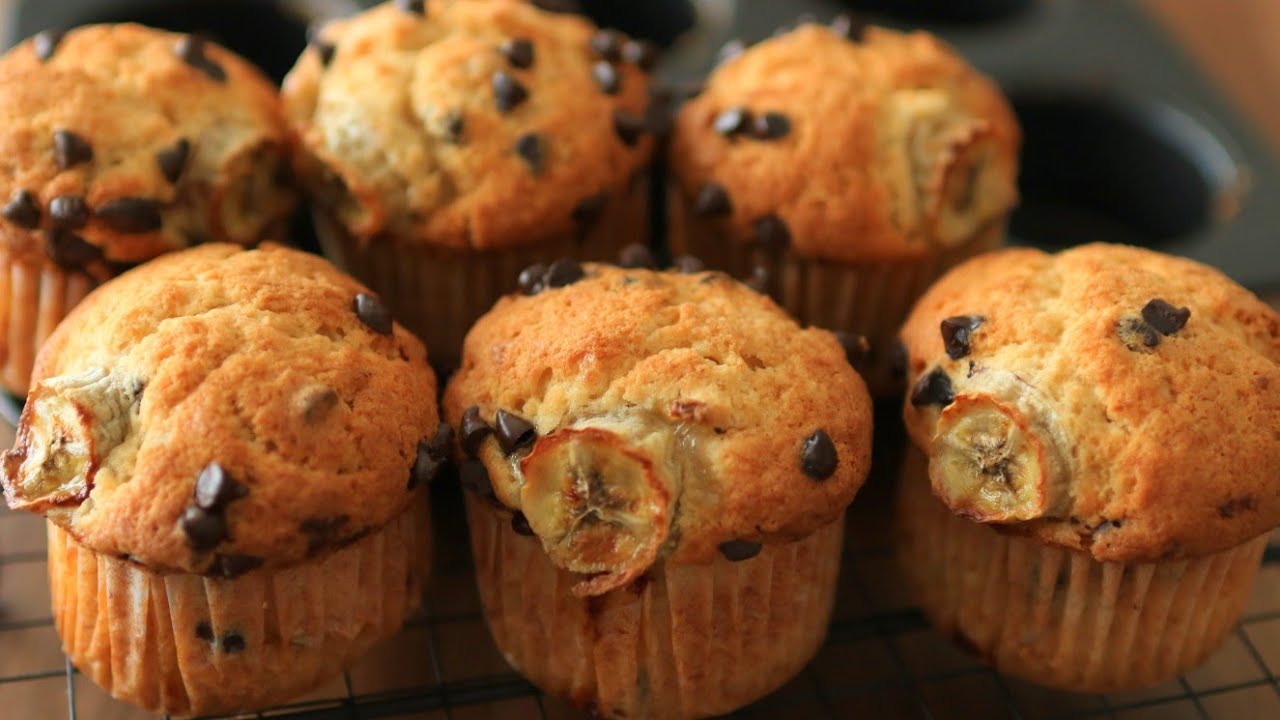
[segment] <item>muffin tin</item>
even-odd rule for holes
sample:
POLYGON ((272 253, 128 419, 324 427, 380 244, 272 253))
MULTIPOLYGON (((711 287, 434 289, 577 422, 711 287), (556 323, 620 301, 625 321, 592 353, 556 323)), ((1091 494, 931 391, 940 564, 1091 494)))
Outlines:
MULTIPOLYGON (((1212 264, 1256 291, 1280 290, 1280 256, 1273 251, 1280 207, 1263 199, 1280 194, 1280 162, 1165 35, 1132 4, 1060 0, 865 0, 835 1, 702 0, 691 3, 702 22, 673 46, 660 74, 670 83, 696 82, 728 38, 759 39, 805 11, 824 19, 844 10, 866 10, 874 23, 935 31, 1006 88, 1024 125, 1022 205, 1013 218, 1014 241, 1054 249, 1095 239, 1139 244, 1212 264)), ((877 471, 850 513, 841 591, 827 645, 804 673, 740 717, 1126 717, 1144 710, 1160 717, 1280 717, 1280 655, 1280 546, 1272 545, 1241 627, 1206 665, 1176 682, 1123 696, 1069 695, 1003 678, 952 647, 911 607, 894 565, 885 518, 898 433, 890 431, 877 440, 877 471)), ((466 547, 442 543, 426 606, 400 637, 377 650, 334 685, 269 714, 273 717, 576 717, 570 710, 538 695, 494 650, 479 610, 466 547)), ((109 699, 61 659, 47 613, 42 522, 0 509, 0 706, 40 708, 49 717, 150 717, 109 699)), ((302 47, 307 22, 354 8, 349 0, 190 0, 183 4, 157 0, 27 0, 13 10, 9 44, 47 26, 129 18, 185 30, 208 29, 280 77, 302 47)), ((458 489, 440 482, 435 489, 436 523, 442 536, 462 537, 458 489)), ((689 18, 677 9, 669 17, 619 12, 612 16, 623 23, 639 17, 655 37, 671 34, 689 18)), ((897 407, 889 404, 877 415, 878 427, 896 427, 897 407)), ((588 12, 610 3, 587 1, 588 12)))

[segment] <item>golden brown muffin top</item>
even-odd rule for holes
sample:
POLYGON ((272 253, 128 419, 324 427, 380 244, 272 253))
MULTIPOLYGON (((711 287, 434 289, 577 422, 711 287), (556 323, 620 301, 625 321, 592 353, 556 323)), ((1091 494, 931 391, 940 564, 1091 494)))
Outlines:
POLYGON ((298 170, 324 210, 334 213, 350 232, 366 240, 377 236, 446 247, 482 249, 526 244, 591 224, 609 195, 625 193, 633 176, 646 164, 652 141, 644 133, 648 80, 641 66, 650 64, 650 48, 610 32, 600 32, 580 17, 550 13, 523 3, 482 0, 433 0, 419 13, 389 2, 352 18, 327 24, 284 81, 286 104, 303 148, 298 170))
POLYGON ((105 277, 120 267, 204 241, 259 242, 281 225, 293 208, 296 194, 287 185, 289 133, 274 86, 249 63, 221 47, 186 36, 129 24, 87 26, 62 35, 45 31, 0 57, 0 155, 8 159, 0 171, 0 243, 27 257, 45 253, 61 265, 105 277))
POLYGON ((866 388, 831 332, 800 328, 770 300, 720 273, 682 274, 587 264, 580 280, 573 264, 552 266, 547 288, 533 296, 506 296, 474 326, 466 339, 462 367, 450 382, 444 401, 447 417, 457 423, 464 453, 476 450, 492 484, 485 484, 476 464, 463 464, 463 481, 520 513, 513 522, 538 535, 554 563, 580 575, 575 592, 592 596, 626 584, 664 558, 691 563, 707 562, 718 551, 735 560, 754 555, 763 543, 801 538, 841 515, 864 480, 869 465, 872 413, 866 388))
POLYGON ((961 244, 985 230, 999 226, 1016 201, 1016 165, 1020 134, 1013 114, 998 89, 937 38, 921 31, 908 34, 872 27, 854 38, 821 25, 808 24, 754 46, 717 68, 701 91, 677 115, 670 160, 681 191, 699 215, 721 222, 739 242, 770 247, 790 245, 797 254, 847 261, 911 258, 961 244))
POLYGON ((1025 248, 978 257, 947 274, 919 302, 902 330, 913 387, 903 412, 914 442, 930 455, 930 476, 935 493, 960 516, 1030 535, 1046 543, 1089 552, 1098 560, 1127 562, 1202 556, 1240 544, 1280 526, 1280 315, 1216 271, 1193 262, 1131 247, 1093 244, 1050 255, 1025 248))
POLYGON ((320 258, 271 245, 253 251, 226 244, 213 244, 164 256, 95 290, 56 330, 37 358, 33 388, 20 422, 16 447, 4 454, 2 479, 10 506, 41 512, 95 552, 126 556, 156 570, 235 576, 259 565, 286 566, 346 544, 384 525, 402 511, 448 449, 431 447, 437 432, 436 384, 421 343, 393 323, 375 296, 320 258))

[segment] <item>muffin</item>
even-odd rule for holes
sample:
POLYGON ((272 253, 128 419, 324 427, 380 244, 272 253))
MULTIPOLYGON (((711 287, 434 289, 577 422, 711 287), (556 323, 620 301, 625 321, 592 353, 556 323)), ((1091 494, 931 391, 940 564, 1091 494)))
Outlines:
POLYGON ((624 245, 648 239, 646 170, 652 143, 644 119, 652 48, 610 31, 599 31, 579 17, 551 13, 522 2, 455 0, 450 2, 386 3, 352 18, 325 24, 283 84, 286 106, 300 143, 297 171, 313 195, 317 233, 326 254, 382 294, 398 318, 427 342, 438 368, 456 367, 466 329, 503 294, 513 291, 521 267, 566 256, 611 260, 624 245))
POLYGON ((873 354, 865 374, 874 395, 896 391, 892 339, 915 299, 951 264, 999 245, 1017 195, 1015 180, 1020 133, 1009 106, 997 88, 934 36, 921 32, 907 34, 842 22, 830 28, 809 23, 759 44, 724 62, 677 115, 670 155, 673 180, 670 211, 672 252, 691 254, 768 292, 800 322, 867 337, 873 354))
POLYGON ((948 274, 919 301, 902 331, 914 383, 903 413, 918 454, 911 460, 900 498, 901 558, 925 611, 937 626, 1004 672, 1072 691, 1108 692, 1149 686, 1188 670, 1207 658, 1233 626, 1248 595, 1269 533, 1280 524, 1280 315, 1220 274, 1193 262, 1135 248, 1096 244, 1049 255, 1033 250, 1009 250, 969 261, 948 274))
POLYGON ((537 295, 504 297, 467 335, 462 366, 447 388, 444 404, 467 460, 460 464, 478 583, 488 626, 507 661, 539 687, 607 717, 698 717, 729 712, 780 686, 806 664, 824 639, 836 587, 844 513, 869 470, 871 404, 863 383, 830 333, 796 326, 774 303, 720 273, 675 274, 564 261, 556 263, 537 295))
POLYGON ((426 483, 447 454, 448 430, 438 425, 434 378, 421 343, 394 323, 379 299, 317 257, 269 245, 257 250, 214 243, 158 259, 92 292, 55 331, 39 356, 14 448, 3 455, 3 484, 10 507, 47 516, 53 615, 66 652, 79 669, 116 697, 152 710, 178 715, 224 714, 276 704, 332 678, 374 642, 395 632, 418 601, 427 566, 428 528, 426 483))
POLYGON ((288 186, 289 133, 274 86, 244 59, 201 39, 127 24, 90 26, 64 33, 43 32, 0 57, 0 154, 7 159, 0 174, 0 385, 14 394, 25 395, 36 351, 66 313, 99 283, 132 266, 167 252, 210 240, 250 245, 265 239, 282 239, 296 196, 288 186))

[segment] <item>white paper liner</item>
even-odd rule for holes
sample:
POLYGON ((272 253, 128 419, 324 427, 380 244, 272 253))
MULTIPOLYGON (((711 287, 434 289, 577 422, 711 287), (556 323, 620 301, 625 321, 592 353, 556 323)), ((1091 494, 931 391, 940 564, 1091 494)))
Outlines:
POLYGON ((92 278, 81 272, 68 272, 49 260, 37 262, 15 259, 7 248, 0 247, 0 382, 6 390, 20 396, 26 396, 35 357, 40 347, 58 324, 98 283, 92 278))

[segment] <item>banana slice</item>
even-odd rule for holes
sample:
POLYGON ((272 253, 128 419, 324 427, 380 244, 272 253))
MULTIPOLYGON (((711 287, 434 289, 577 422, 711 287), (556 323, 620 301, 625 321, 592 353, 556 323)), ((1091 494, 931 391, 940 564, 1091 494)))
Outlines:
POLYGON ((1066 466, 1059 448, 1065 445, 1046 419, 1051 417, 1043 400, 1037 397, 1032 389, 1008 372, 986 371, 976 385, 957 395, 954 402, 942 411, 932 445, 930 476, 935 494, 957 514, 985 523, 1008 523, 1065 515, 1070 504, 1066 466))
POLYGON ((602 427, 564 428, 539 439, 518 467, 524 479, 520 504, 529 524, 554 563, 562 569, 587 576, 572 589, 579 596, 599 595, 629 583, 652 566, 670 530, 675 484, 667 466, 671 441, 669 431, 637 432, 628 428, 619 433, 602 427))
POLYGON ((142 382, 119 374, 112 374, 101 368, 93 368, 82 373, 51 378, 40 383, 31 391, 21 421, 15 448, 3 454, 4 479, 13 507, 39 511, 58 506, 77 504, 87 498, 94 485, 95 478, 107 455, 129 435, 142 393, 142 382))

